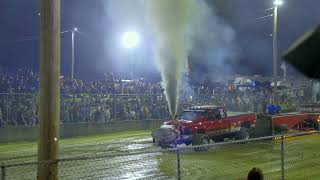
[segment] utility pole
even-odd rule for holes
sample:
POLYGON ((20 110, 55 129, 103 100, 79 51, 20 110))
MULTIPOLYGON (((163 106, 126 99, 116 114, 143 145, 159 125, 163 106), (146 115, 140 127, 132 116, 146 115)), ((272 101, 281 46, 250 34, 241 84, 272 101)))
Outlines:
POLYGON ((39 105, 39 131, 38 154, 38 167, 37 180, 58 180, 58 167, 57 158, 59 134, 59 124, 60 102, 60 0, 41 0, 40 3, 41 11, 40 44, 40 83, 39 96, 40 100, 39 105))
POLYGON ((277 15, 278 11, 278 7, 279 6, 275 5, 274 10, 274 15, 273 13, 274 20, 273 37, 273 66, 274 90, 274 94, 273 92, 274 98, 273 103, 276 104, 278 103, 277 84, 278 74, 278 69, 277 52, 277 23, 278 19, 277 15))

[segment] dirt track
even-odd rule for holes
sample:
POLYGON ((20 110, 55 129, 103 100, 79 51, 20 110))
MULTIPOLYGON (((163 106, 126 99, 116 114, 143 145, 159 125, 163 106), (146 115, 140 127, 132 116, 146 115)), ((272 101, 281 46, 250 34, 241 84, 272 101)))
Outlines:
MULTIPOLYGON (((138 137, 117 141, 98 142, 71 146, 65 146, 60 149, 61 158, 62 160, 59 164, 59 179, 170 179, 160 172, 159 167, 159 162, 156 156, 162 153, 161 152, 157 152, 158 148, 153 146, 150 137, 143 137, 137 138, 138 137), (67 160, 70 158, 74 160, 67 160)), ((37 166, 36 164, 26 165, 27 166, 11 167, 6 169, 8 177, 8 179, 35 179, 37 166)), ((36 156, 35 152, 29 152, 24 155, 14 158, 8 158, 5 162, 6 164, 31 162, 36 160, 36 156)))

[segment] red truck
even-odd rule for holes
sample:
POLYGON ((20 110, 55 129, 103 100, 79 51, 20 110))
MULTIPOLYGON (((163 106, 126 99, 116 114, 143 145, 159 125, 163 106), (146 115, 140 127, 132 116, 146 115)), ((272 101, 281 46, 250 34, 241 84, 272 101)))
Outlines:
POLYGON ((226 138, 245 139, 249 139, 251 130, 255 127, 256 119, 255 114, 251 113, 227 113, 225 107, 219 106, 197 106, 183 111, 173 120, 166 122, 158 129, 152 132, 153 143, 162 147, 162 148, 173 147, 179 144, 194 145, 201 145, 210 143, 211 140, 217 142, 222 142, 226 138))

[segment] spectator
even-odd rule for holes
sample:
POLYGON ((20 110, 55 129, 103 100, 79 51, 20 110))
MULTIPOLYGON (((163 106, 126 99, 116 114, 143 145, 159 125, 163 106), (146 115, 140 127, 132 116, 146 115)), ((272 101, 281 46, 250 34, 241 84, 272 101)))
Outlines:
MULTIPOLYGON (((116 77, 113 73, 105 74, 104 79, 92 81, 85 81, 78 79, 71 80, 62 76, 61 79, 61 123, 94 122, 102 122, 114 120, 165 119, 169 117, 166 100, 161 87, 160 82, 151 83, 144 79, 128 80, 116 77)), ((0 72, 0 113, 0 126, 11 125, 34 125, 38 123, 37 117, 38 95, 37 96, 39 79, 37 74, 25 69, 20 69, 16 73, 0 72)), ((272 98, 272 91, 269 89, 254 89, 239 90, 228 85, 224 85, 211 86, 202 82, 200 86, 190 85, 190 89, 182 94, 179 103, 178 112, 193 105, 203 105, 208 104, 225 105, 230 111, 246 111, 263 112, 272 98)), ((301 104, 306 101, 306 96, 303 89, 286 89, 281 91, 281 101, 286 105, 284 107, 301 104)))
POLYGON ((248 174, 247 180, 263 180, 264 178, 262 171, 258 168, 253 168, 248 174))

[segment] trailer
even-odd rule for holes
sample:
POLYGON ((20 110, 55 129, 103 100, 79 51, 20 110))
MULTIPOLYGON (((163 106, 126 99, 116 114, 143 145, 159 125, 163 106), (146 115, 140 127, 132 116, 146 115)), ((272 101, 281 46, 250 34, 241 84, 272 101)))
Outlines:
POLYGON ((303 131, 319 131, 320 115, 319 113, 303 113, 297 112, 299 113, 293 113, 281 114, 273 116, 272 117, 273 132, 276 134, 278 133, 282 133, 292 131, 290 132, 303 131))

